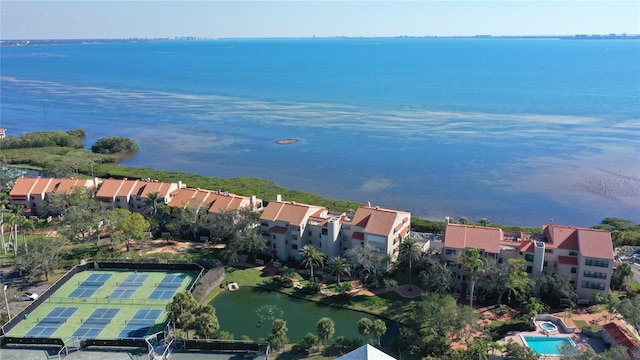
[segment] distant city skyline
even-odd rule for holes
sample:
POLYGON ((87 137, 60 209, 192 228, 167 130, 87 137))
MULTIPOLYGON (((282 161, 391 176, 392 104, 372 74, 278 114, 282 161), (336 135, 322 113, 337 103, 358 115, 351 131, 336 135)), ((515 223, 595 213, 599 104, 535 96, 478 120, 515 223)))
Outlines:
POLYGON ((468 36, 481 35, 504 36, 542 36, 588 34, 640 34, 640 1, 505 1, 358 1, 296 1, 154 1, 148 0, 126 1, 4 1, 0 2, 0 39, 88 39, 111 38, 165 38, 179 36, 214 38, 326 37, 345 36, 389 37, 394 36, 468 36))

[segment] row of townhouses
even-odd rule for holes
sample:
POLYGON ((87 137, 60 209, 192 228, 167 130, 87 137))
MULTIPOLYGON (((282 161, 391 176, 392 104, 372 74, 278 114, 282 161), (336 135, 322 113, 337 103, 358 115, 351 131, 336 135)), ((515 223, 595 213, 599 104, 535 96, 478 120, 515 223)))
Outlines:
POLYGON ((97 187, 96 199, 106 204, 110 209, 121 208, 149 215, 151 209, 147 204, 151 196, 157 197, 157 201, 162 202, 171 207, 182 208, 189 206, 207 209, 211 213, 219 213, 229 210, 248 208, 258 211, 263 208, 262 200, 254 196, 248 197, 231 194, 227 192, 188 188, 183 182, 169 183, 147 180, 107 179, 103 181, 96 179, 19 178, 9 194, 11 203, 15 205, 23 206, 26 212, 34 215, 43 214, 45 210, 47 196, 53 193, 64 194, 69 194, 76 188, 83 188, 92 189, 97 187))
POLYGON ((34 215, 45 213, 47 195, 54 193, 68 194, 76 188, 97 188, 95 198, 113 208, 122 208, 149 215, 151 210, 147 204, 151 194, 169 206, 178 208, 193 207, 207 209, 209 213, 220 213, 224 211, 249 208, 255 211, 262 211, 260 218, 260 231, 268 240, 269 248, 268 253, 278 260, 285 260, 289 258, 299 259, 298 250, 308 243, 319 247, 329 258, 343 254, 349 247, 371 245, 375 251, 388 254, 394 258, 398 255, 400 242, 409 235, 411 213, 368 206, 362 206, 353 214, 328 210, 322 207, 283 201, 280 196, 265 207, 262 200, 253 196, 248 197, 217 191, 189 188, 181 182, 168 183, 145 180, 109 179, 102 181, 98 179, 89 180, 46 178, 19 178, 10 192, 10 200, 12 204, 25 207, 25 212, 34 215))
MULTIPOLYGON (((214 213, 237 209, 250 209, 261 212, 259 230, 268 240, 268 252, 274 259, 285 260, 291 258, 300 259, 299 250, 307 244, 313 244, 330 258, 343 254, 348 249, 359 246, 370 245, 376 251, 397 258, 402 241, 409 237, 411 213, 366 205, 360 207, 353 213, 333 211, 323 207, 282 200, 279 195, 264 207, 262 199, 231 194, 226 192, 189 188, 181 182, 167 183, 145 180, 109 179, 102 181, 96 179, 90 180, 43 178, 19 178, 10 193, 10 201, 15 205, 24 206, 27 213, 42 214, 47 195, 53 193, 70 193, 75 187, 97 188, 96 198, 112 208, 124 208, 148 215, 150 211, 147 201, 152 194, 170 207, 198 207, 214 213)), ((485 258, 496 263, 506 262, 510 258, 524 258, 530 276, 536 278, 544 273, 561 272, 568 274, 580 299, 584 301, 591 299, 594 294, 607 295, 613 270, 613 248, 610 233, 606 231, 557 225, 552 222, 542 226, 541 235, 505 232, 499 228, 447 223, 441 251, 444 261, 455 262, 466 249, 478 248, 485 258)), ((465 281, 463 274, 457 274, 461 284, 465 281)))
MULTIPOLYGON (((587 302, 596 294, 607 296, 613 271, 614 255, 611 235, 608 231, 557 225, 551 222, 543 225, 541 235, 503 232, 503 229, 459 224, 447 224, 443 240, 442 256, 448 262, 455 262, 466 250, 475 248, 479 249, 482 256, 495 263, 502 263, 511 258, 523 258, 527 267, 527 271, 533 279, 547 273, 564 273, 568 275, 577 292, 579 302, 587 302)), ((462 274, 458 274, 458 278, 462 283, 466 280, 462 274)))

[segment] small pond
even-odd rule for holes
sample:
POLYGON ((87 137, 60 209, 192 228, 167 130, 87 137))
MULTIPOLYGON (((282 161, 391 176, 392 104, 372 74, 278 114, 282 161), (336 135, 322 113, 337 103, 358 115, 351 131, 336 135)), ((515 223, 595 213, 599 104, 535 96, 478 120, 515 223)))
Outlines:
MULTIPOLYGON (((215 309, 220 325, 220 329, 232 333, 237 340, 244 334, 255 340, 269 334, 273 320, 279 318, 286 320, 288 330, 287 334, 290 343, 298 342, 309 332, 316 334, 316 325, 319 319, 327 316, 335 322, 335 333, 334 337, 343 336, 350 338, 358 337, 364 339, 375 337, 362 337, 358 332, 357 323, 363 316, 373 320, 377 318, 359 312, 336 308, 288 296, 280 293, 251 288, 241 288, 236 291, 223 293, 216 297, 211 304, 215 309), (263 321, 263 326, 258 327, 259 321, 263 321)), ((391 324, 387 324, 388 330, 391 324)))

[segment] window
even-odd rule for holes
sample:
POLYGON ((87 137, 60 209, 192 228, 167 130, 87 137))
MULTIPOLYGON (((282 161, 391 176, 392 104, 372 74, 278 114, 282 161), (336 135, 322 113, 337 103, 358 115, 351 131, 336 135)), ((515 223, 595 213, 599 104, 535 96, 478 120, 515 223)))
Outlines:
POLYGON ((297 235, 293 235, 293 233, 291 236, 292 240, 297 240, 298 239, 297 235))
POLYGON ((273 249, 276 249, 277 246, 275 242, 273 245, 273 249))
POLYGON ((526 272, 530 274, 531 274, 533 269, 532 266, 527 266, 526 268, 526 272))
POLYGON ((578 256, 578 255, 577 251, 570 251, 569 254, 569 256, 578 256))
POLYGON ((266 222, 261 222, 260 225, 264 227, 268 227, 270 225, 266 222))
POLYGON ((298 245, 296 244, 292 244, 291 248, 295 250, 299 249, 298 248, 298 245))
POLYGON ((503 261, 503 258, 499 257, 501 258, 498 258, 498 262, 500 265, 503 261))
POLYGON ((608 278, 606 273, 589 271, 586 271, 583 273, 584 277, 593 278, 604 279, 608 278))
POLYGON ((445 254, 445 255, 449 256, 450 255, 454 255, 456 254, 456 250, 454 249, 446 249, 445 254))
POLYGON ((573 274, 577 273, 577 269, 576 267, 572 267, 571 269, 571 273, 573 274))
POLYGON ((583 283, 582 281, 582 288, 592 289, 599 290, 603 290, 605 289, 605 285, 603 283, 599 283, 593 282, 584 281, 583 283))
POLYGON ((532 254, 525 254, 524 257, 525 261, 529 262, 533 262, 534 260, 534 255, 532 254))
POLYGON ((274 234, 272 234, 272 239, 276 240, 274 239, 276 239, 276 235, 274 234))
POLYGON ((589 266, 602 267, 609 267, 609 262, 605 260, 590 259, 586 259, 585 264, 585 265, 589 266))
POLYGON ((312 236, 312 232, 310 229, 308 232, 308 236, 311 237, 312 236))
POLYGON ((548 265, 548 261, 544 261, 543 266, 547 267, 546 266, 548 265))
POLYGON ((545 253, 548 253, 553 254, 553 249, 545 249, 545 253))
POLYGON ((328 229, 326 228, 322 228, 321 232, 322 234, 323 235, 328 235, 328 229))

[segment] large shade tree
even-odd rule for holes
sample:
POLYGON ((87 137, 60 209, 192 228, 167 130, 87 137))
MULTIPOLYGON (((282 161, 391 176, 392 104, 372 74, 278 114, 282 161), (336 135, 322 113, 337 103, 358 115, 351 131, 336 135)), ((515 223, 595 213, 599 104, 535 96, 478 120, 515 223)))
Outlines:
POLYGON ((22 249, 19 252, 16 260, 16 264, 19 271, 33 280, 38 280, 44 275, 45 281, 49 281, 49 275, 55 270, 60 268, 63 257, 66 252, 65 242, 61 239, 56 237, 36 237, 31 240, 28 253, 22 249))
POLYGON ((128 210, 118 208, 110 211, 110 219, 113 229, 112 238, 118 238, 124 241, 126 245, 126 250, 129 251, 131 244, 131 240, 135 240, 137 241, 144 240, 148 235, 149 223, 141 214, 132 212, 128 210))
POLYGON ((615 268, 611 277, 611 281, 610 286, 612 289, 621 290, 627 286, 630 282, 633 276, 633 272, 630 264, 626 262, 621 262, 615 268))
POLYGON ((268 340, 271 345, 277 350, 281 350, 289 341, 287 335, 288 328, 285 320, 279 319, 275 319, 272 324, 271 334, 268 336, 268 340))
POLYGON ((377 252, 373 246, 369 244, 365 244, 364 246, 356 246, 349 249, 345 252, 345 258, 347 258, 351 264, 353 269, 359 269, 359 275, 361 282, 369 284, 379 282, 388 272, 391 259, 387 254, 383 253, 377 252))
POLYGON ((190 327, 194 329, 195 333, 200 337, 208 339, 218 332, 219 328, 219 323, 216 314, 215 309, 210 305, 200 305, 194 310, 192 319, 190 327))
POLYGON ((504 294, 508 294, 508 301, 511 302, 512 295, 521 302, 532 290, 533 282, 528 276, 524 259, 519 259, 513 258, 507 260, 507 262, 501 265, 505 270, 502 277, 494 278, 492 279, 498 283, 497 285, 499 294, 498 299, 498 305, 502 304, 502 299, 504 294))
POLYGON ((420 269, 419 276, 420 287, 426 292, 449 293, 453 286, 453 274, 446 265, 446 262, 440 260, 432 257, 427 257, 418 263, 420 269))
POLYGON ((198 303, 190 292, 178 292, 167 305, 166 310, 169 317, 177 328, 187 329, 193 319, 195 311, 198 307, 198 303))

